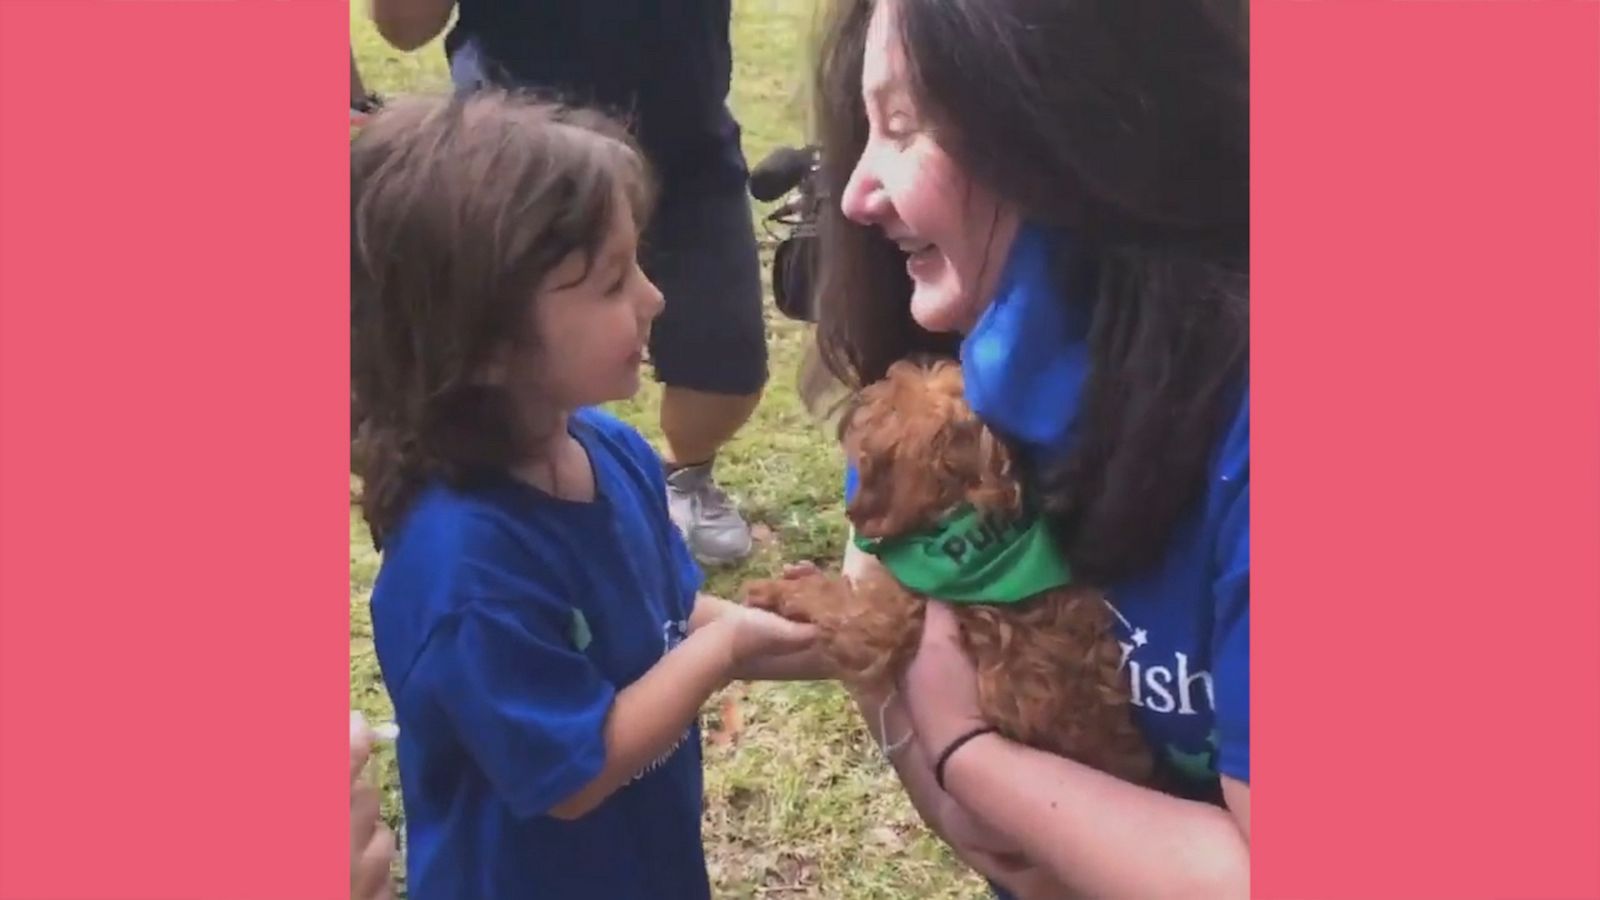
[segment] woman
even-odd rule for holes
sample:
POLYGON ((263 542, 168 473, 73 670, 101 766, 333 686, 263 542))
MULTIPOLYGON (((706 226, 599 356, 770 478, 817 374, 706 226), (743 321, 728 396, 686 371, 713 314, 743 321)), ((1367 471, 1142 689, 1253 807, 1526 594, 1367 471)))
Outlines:
MULTIPOLYGON (((824 45, 817 84, 825 186, 840 202, 825 221, 818 350, 831 375, 853 389, 882 377, 889 363, 914 353, 960 354, 973 409, 1018 447, 1027 477, 1078 576, 1104 589, 1117 618, 1138 721, 1162 769, 1163 791, 1137 787, 984 731, 977 709, 974 671, 956 646, 949 611, 932 603, 919 655, 887 705, 885 741, 916 735, 892 758, 918 811, 974 867, 1020 896, 1213 897, 1248 895, 1248 63, 1236 13, 1195 0, 840 0, 824 45)), ((883 697, 857 697, 875 731, 883 697)), ((847 547, 847 572, 877 563, 847 547)))

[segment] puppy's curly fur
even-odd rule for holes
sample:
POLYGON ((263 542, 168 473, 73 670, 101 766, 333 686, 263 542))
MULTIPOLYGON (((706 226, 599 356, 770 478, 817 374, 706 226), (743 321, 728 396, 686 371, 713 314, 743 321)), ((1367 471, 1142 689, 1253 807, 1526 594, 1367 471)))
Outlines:
MULTIPOLYGON (((955 604, 963 646, 979 672, 979 701, 986 719, 1011 739, 1070 758, 1137 784, 1152 781, 1152 756, 1132 720, 1128 683, 1108 606, 1093 588, 1069 585, 1012 605, 955 604)), ((948 361, 894 364, 883 380, 864 389, 843 420, 844 449, 857 466, 859 488, 846 513, 860 535, 870 538, 891 538, 924 529, 965 500, 985 513, 1016 514, 1021 506, 1021 487, 1013 476, 1011 455, 1001 440, 983 426, 964 401, 961 368, 948 361)), ((908 666, 918 647, 926 598, 906 590, 884 570, 854 582, 819 572, 792 579, 753 581, 745 587, 746 602, 793 619, 816 623, 823 633, 825 653, 847 681, 882 690, 908 666)))

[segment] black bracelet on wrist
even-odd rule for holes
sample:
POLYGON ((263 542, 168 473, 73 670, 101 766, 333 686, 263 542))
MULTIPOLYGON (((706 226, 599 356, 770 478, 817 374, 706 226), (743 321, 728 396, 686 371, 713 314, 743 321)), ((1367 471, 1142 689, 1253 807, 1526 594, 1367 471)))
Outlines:
POLYGON ((936 782, 940 789, 944 791, 944 775, 946 766, 955 751, 973 739, 988 733, 996 733, 997 729, 990 726, 983 726, 966 733, 952 741, 941 754, 936 763, 934 771, 936 782))

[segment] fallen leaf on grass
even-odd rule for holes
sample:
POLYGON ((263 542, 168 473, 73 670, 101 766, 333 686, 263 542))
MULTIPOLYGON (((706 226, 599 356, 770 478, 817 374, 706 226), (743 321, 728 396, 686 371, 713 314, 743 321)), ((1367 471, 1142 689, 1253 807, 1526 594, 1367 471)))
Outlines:
POLYGON ((903 850, 906 842, 901 834, 897 829, 886 825, 875 827, 869 832, 869 836, 874 843, 896 851, 903 850))

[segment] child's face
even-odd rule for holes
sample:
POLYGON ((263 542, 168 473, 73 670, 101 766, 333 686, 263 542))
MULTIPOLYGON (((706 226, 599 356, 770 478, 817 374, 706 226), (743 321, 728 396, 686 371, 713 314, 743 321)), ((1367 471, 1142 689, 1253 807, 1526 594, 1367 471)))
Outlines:
MULTIPOLYGON (((631 215, 618 214, 607 239, 582 280, 586 259, 574 252, 550 273, 534 306, 534 324, 540 349, 533 363, 538 370, 531 379, 515 378, 516 383, 537 384, 539 406, 569 410, 632 397, 640 387, 640 371, 651 324, 664 307, 663 295, 645 275, 637 262, 638 234, 631 215)), ((622 203, 617 208, 626 211, 629 205, 622 203)))

